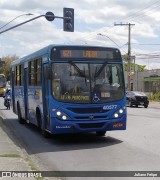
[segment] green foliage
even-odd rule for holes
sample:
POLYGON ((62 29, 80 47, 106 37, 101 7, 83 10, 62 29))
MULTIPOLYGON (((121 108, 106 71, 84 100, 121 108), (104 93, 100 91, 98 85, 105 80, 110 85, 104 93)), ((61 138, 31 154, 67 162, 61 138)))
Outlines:
POLYGON ((142 71, 145 70, 146 66, 147 65, 138 65, 138 71, 142 71))
MULTIPOLYGON (((146 66, 144 65, 138 65, 138 71, 143 71, 144 70, 146 66)), ((128 69, 128 64, 126 63, 125 65, 124 63, 125 71, 129 70, 128 69)), ((131 71, 134 71, 134 63, 131 63, 131 71)), ((136 63, 136 65, 137 65, 137 64, 136 63)))
POLYGON ((159 93, 151 94, 149 95, 149 99, 153 101, 160 101, 160 92, 157 92, 159 93))
POLYGON ((9 56, 9 55, 1 58, 3 62, 4 60, 5 64, 1 67, 0 68, 0 74, 5 74, 6 76, 7 81, 11 80, 10 79, 10 66, 11 62, 19 58, 15 55, 9 56))

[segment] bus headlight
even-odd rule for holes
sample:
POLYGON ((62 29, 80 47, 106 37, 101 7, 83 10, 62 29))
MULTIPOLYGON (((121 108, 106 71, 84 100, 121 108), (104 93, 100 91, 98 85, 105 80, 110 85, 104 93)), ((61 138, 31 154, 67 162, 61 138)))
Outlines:
POLYGON ((117 111, 115 112, 113 117, 115 118, 119 118, 120 117, 124 114, 126 113, 126 107, 123 107, 121 108, 117 111))
POLYGON ((59 110, 55 110, 57 111, 55 112, 58 119, 65 120, 69 120, 69 118, 66 114, 59 110))
POLYGON ((119 117, 118 113, 115 113, 114 116, 116 118, 118 118, 119 117))
POLYGON ((125 111, 122 109, 120 109, 119 112, 121 114, 125 111))
POLYGON ((56 114, 57 116, 61 116, 62 112, 61 114, 61 111, 57 111, 56 114))
POLYGON ((67 116, 65 115, 63 115, 62 118, 63 120, 67 120, 67 116))

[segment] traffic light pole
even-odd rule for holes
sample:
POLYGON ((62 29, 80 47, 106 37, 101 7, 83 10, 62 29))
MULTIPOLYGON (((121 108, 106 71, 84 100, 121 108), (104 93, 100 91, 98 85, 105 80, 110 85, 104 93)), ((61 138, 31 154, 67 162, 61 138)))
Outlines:
MULTIPOLYGON (((63 19, 64 21, 69 20, 67 21, 71 21, 71 26, 73 23, 73 28, 72 26, 71 32, 75 31, 74 30, 74 14, 71 14, 71 16, 66 16, 62 17, 56 16, 51 12, 47 12, 45 15, 41 15, 28 20, 16 25, 4 30, 0 32, 0 34, 2 34, 8 31, 18 27, 22 25, 37 19, 43 17, 45 17, 48 21, 52 21, 56 18, 63 19)), ((74 10, 70 8, 64 8, 64 10, 67 9, 67 11, 72 10, 72 13, 74 13, 74 10)), ((66 30, 66 31, 70 31, 70 30, 66 30)))
POLYGON ((0 33, 1 34, 15 28, 27 23, 34 20, 44 16, 46 15, 41 15, 36 17, 21 23, 9 28, 2 31, 0 33))

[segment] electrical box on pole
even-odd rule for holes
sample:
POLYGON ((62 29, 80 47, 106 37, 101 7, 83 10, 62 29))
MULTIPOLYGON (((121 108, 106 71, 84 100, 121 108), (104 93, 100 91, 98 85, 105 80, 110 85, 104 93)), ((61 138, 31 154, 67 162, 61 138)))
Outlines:
POLYGON ((63 30, 66 31, 70 32, 74 32, 74 9, 72 8, 64 8, 63 11, 63 30))

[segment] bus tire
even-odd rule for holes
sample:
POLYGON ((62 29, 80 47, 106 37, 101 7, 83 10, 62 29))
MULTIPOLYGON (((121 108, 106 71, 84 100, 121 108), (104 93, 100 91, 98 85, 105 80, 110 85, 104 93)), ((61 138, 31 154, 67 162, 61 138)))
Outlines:
POLYGON ((105 136, 106 132, 107 131, 98 131, 95 133, 99 136, 105 136))
POLYGON ((22 118, 21 114, 20 105, 18 103, 17 108, 17 110, 18 120, 20 124, 25 124, 26 121, 22 118))
POLYGON ((42 129, 41 132, 44 138, 51 138, 51 134, 44 129, 42 129))
POLYGON ((40 129, 42 134, 44 138, 50 138, 51 136, 51 134, 44 129, 42 127, 42 118, 39 108, 36 112, 37 120, 37 125, 39 129, 40 129))
POLYGON ((40 110, 38 110, 40 109, 36 110, 36 115, 37 121, 37 125, 40 130, 42 129, 42 120, 40 110))

